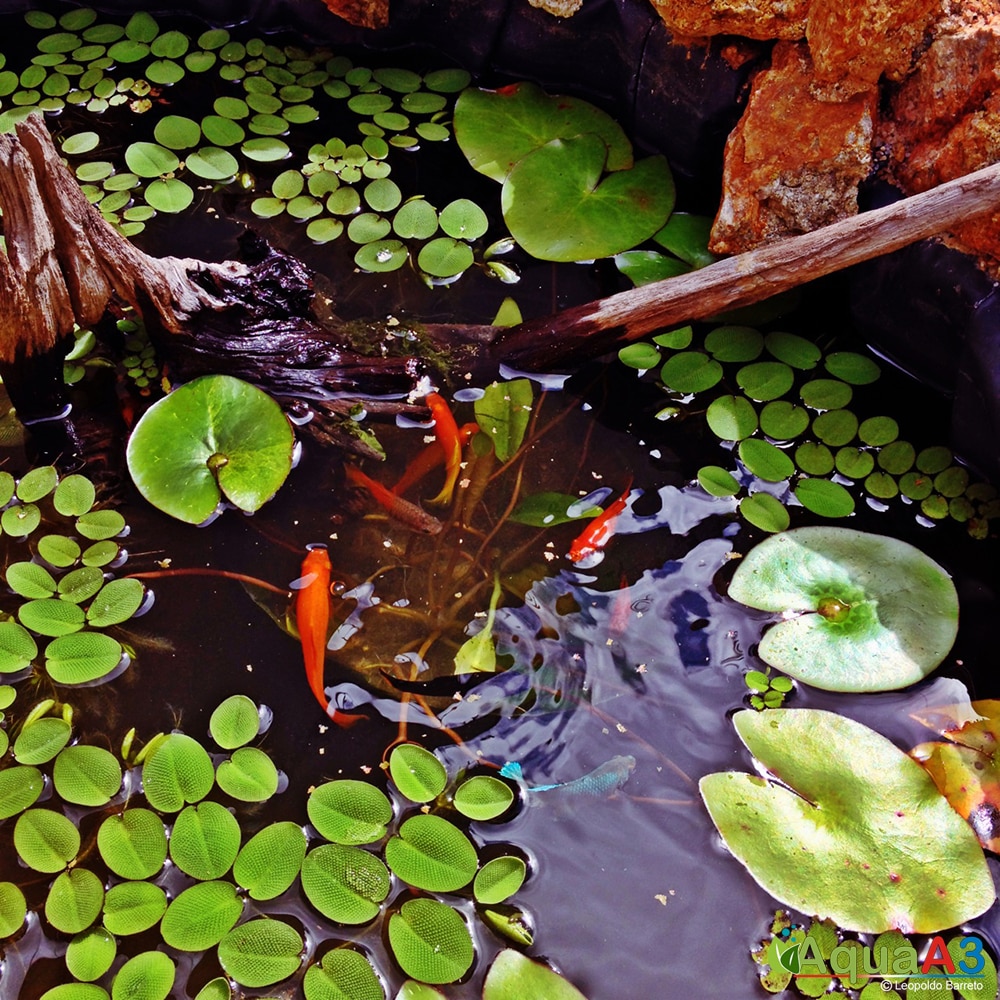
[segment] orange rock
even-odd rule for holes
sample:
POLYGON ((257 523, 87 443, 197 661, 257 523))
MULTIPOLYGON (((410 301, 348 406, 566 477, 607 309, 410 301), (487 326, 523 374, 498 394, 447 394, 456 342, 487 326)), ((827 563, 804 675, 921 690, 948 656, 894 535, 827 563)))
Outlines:
POLYGON ((927 29, 941 13, 941 0, 812 0, 809 7, 806 36, 814 63, 817 83, 839 86, 841 93, 865 92, 884 76, 890 80, 900 80, 910 71, 914 60, 914 53, 922 43, 927 29))
MULTIPOLYGON (((936 36, 918 61, 914 71, 893 96, 887 116, 879 123, 876 140, 887 178, 907 194, 919 192, 1000 160, 1000 8, 994 3, 965 0, 954 15, 938 24, 936 36)), ((1000 272, 1000 215, 979 219, 956 229, 948 242, 975 255, 994 274, 1000 272)))
POLYGON ((810 91, 815 72, 805 43, 778 42, 773 52, 771 67, 756 76, 746 111, 726 144, 723 197, 712 231, 711 249, 718 253, 737 253, 789 235, 807 232, 857 212, 857 185, 870 172, 873 123, 877 93, 875 87, 839 102, 821 100, 810 91))
POLYGON ((351 24, 359 27, 374 28, 385 28, 389 22, 389 0, 323 0, 326 6, 335 14, 351 24))
POLYGON ((690 38, 726 34, 740 35, 751 39, 799 39, 805 35, 809 0, 687 0, 650 0, 673 36, 690 38))

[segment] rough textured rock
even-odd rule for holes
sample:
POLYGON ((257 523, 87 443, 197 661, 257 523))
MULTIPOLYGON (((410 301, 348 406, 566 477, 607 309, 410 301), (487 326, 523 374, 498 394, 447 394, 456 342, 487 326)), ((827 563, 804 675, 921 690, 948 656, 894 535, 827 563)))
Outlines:
POLYGON ((531 6, 544 10, 555 16, 562 17, 570 17, 578 11, 582 5, 582 0, 529 0, 531 6))
MULTIPOLYGON (((993 3, 966 3, 939 24, 936 37, 918 61, 914 71, 892 97, 888 113, 878 127, 876 140, 885 164, 885 175, 907 194, 925 190, 944 181, 1000 160, 1000 5, 993 3)), ((979 256, 995 274, 1000 256, 1000 213, 960 227, 953 235, 955 245, 979 256)))
POLYGON ((814 64, 817 84, 835 87, 842 94, 866 91, 883 77, 894 81, 904 78, 912 67, 915 52, 923 42, 927 28, 941 15, 941 0, 812 0, 809 7, 806 36, 814 64))
POLYGON ((323 0, 327 7, 335 14, 354 26, 375 29, 387 27, 389 20, 389 0, 323 0))
POLYGON ((795 40, 805 36, 810 0, 651 0, 667 27, 675 37, 701 37, 722 34, 731 34, 760 40, 773 39, 795 40))
POLYGON ((713 227, 711 248, 717 253, 736 253, 788 235, 806 232, 856 213, 858 184, 870 171, 876 88, 837 102, 818 99, 809 89, 815 72, 805 44, 782 42, 774 48, 771 67, 757 75, 746 111, 727 143, 723 198, 713 227))

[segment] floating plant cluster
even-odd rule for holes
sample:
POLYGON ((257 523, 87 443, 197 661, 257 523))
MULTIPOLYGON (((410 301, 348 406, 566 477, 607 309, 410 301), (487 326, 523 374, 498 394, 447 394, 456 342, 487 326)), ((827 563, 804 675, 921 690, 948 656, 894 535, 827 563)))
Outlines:
POLYGON ((84 685, 103 680, 130 663, 125 645, 106 631, 127 621, 148 606, 147 588, 138 579, 113 579, 113 570, 121 566, 128 556, 118 540, 128 532, 124 516, 95 502, 95 487, 85 476, 73 474, 60 478, 54 466, 34 468, 19 480, 0 470, 0 542, 5 552, 3 577, 10 594, 4 600, 6 614, 0 624, 0 674, 13 679, 41 664, 52 682, 62 685, 84 685))
POLYGON ((737 463, 733 469, 710 464, 700 469, 697 477, 704 490, 718 497, 740 496, 739 512, 747 521, 768 532, 782 531, 790 525, 789 502, 823 517, 840 518, 853 513, 859 493, 878 509, 897 498, 916 506, 921 516, 932 521, 949 518, 965 523, 974 537, 986 537, 989 521, 1000 513, 995 487, 971 480, 968 470, 956 463, 950 450, 940 445, 919 449, 901 436, 898 422, 889 415, 858 416, 851 405, 856 390, 873 385, 881 375, 878 365, 864 354, 843 350, 825 353, 816 344, 796 334, 774 331, 765 335, 750 327, 724 324, 698 335, 690 325, 654 336, 651 341, 632 344, 618 352, 621 362, 640 371, 655 370, 664 388, 676 400, 661 412, 664 420, 691 408, 703 409, 709 429, 733 450, 737 463), (706 407, 704 393, 716 393, 706 407))
MULTIPOLYGON (((8 128, 33 111, 58 112, 69 106, 99 115, 119 106, 156 120, 149 139, 129 143, 119 160, 97 130, 63 131, 60 144, 87 196, 127 237, 140 233, 155 213, 179 213, 192 206, 199 184, 222 185, 236 192, 257 187, 252 171, 290 160, 297 151, 290 133, 332 111, 353 121, 353 131, 311 145, 302 164, 278 172, 269 183, 269 193, 252 199, 251 210, 262 219, 285 215, 306 225, 306 235, 316 243, 327 243, 343 234, 359 247, 354 260, 364 270, 387 271, 400 267, 413 254, 416 266, 433 281, 455 278, 475 262, 471 244, 487 232, 487 215, 468 199, 457 199, 439 210, 419 195, 406 197, 391 176, 390 153, 450 139, 450 104, 471 79, 463 69, 443 69, 421 74, 403 68, 366 68, 330 51, 276 45, 259 38, 240 40, 225 29, 209 29, 195 36, 176 29, 164 30, 149 13, 138 12, 122 25, 101 19, 91 8, 80 8, 56 17, 40 10, 26 14, 28 25, 45 32, 27 69, 0 71, 0 128, 8 128), (198 118, 169 113, 174 86, 191 77, 203 87, 211 75, 220 93, 198 118)), ((491 259, 511 247, 501 242, 484 253, 485 270, 506 281, 517 280, 514 270, 491 259)))
MULTIPOLYGON (((500 936, 525 947, 532 937, 522 912, 508 903, 528 872, 520 852, 491 847, 491 858, 482 861, 472 838, 455 823, 494 821, 512 808, 515 794, 508 782, 483 774, 451 782, 435 755, 416 744, 400 744, 389 757, 388 771, 398 804, 371 783, 348 779, 328 781, 310 790, 307 829, 288 821, 254 824, 254 807, 279 793, 283 779, 268 755, 254 745, 270 715, 244 695, 232 695, 214 710, 208 725, 217 753, 183 732, 160 733, 134 753, 134 730, 126 736, 120 759, 106 749, 70 742, 72 710, 49 701, 35 707, 19 725, 11 756, 0 770, 0 819, 14 821, 13 844, 22 865, 51 880, 37 913, 53 931, 70 938, 61 950, 69 979, 43 995, 50 1000, 136 997, 163 1000, 208 951, 221 972, 196 994, 203 1000, 230 1000, 234 987, 256 988, 297 981, 308 999, 385 1000, 383 981, 354 930, 383 918, 391 952, 409 981, 397 995, 402 1000, 442 996, 423 984, 445 984, 465 977, 475 957, 468 919, 475 913, 500 936), (297 886, 317 914, 308 944, 300 917, 290 918, 286 894, 297 886), (157 933, 163 944, 149 948, 149 933, 157 933)), ((485 981, 484 1000, 499 1000, 536 986, 555 998, 583 1000, 582 994, 550 970, 509 949, 501 951, 485 981)), ((32 907, 17 884, 3 881, 0 885, 0 931, 10 953, 32 907)), ((0 687, 0 704, 9 709, 15 689, 0 687)))

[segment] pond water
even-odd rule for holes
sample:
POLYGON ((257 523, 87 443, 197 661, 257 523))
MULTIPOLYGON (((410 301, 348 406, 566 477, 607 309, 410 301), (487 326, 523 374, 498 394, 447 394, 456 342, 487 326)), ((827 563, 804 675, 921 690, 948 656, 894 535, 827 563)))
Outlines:
MULTIPOLYGON (((745 672, 763 668, 755 647, 771 615, 743 607, 725 596, 735 565, 764 534, 738 517, 734 498, 709 496, 695 481, 701 466, 735 464, 705 425, 702 407, 612 359, 581 371, 558 390, 536 381, 526 448, 508 468, 495 473, 464 529, 451 521, 440 535, 426 538, 385 514, 341 477, 342 456, 307 439, 285 487, 251 519, 230 510, 203 529, 184 525, 154 510, 125 482, 120 508, 130 527, 126 573, 142 574, 157 596, 149 613, 122 627, 135 661, 109 684, 57 693, 74 706, 74 738, 116 750, 130 726, 142 742, 176 728, 208 744, 209 715, 223 699, 238 692, 269 708, 273 721, 258 742, 287 777, 287 786, 263 805, 236 805, 245 833, 283 819, 304 825, 309 789, 339 777, 365 780, 389 791, 399 818, 421 812, 389 784, 379 765, 400 735, 433 749, 452 777, 520 764, 517 804, 492 822, 462 821, 483 857, 513 852, 527 859, 529 878, 512 900, 534 933, 528 952, 555 967, 590 1000, 697 995, 763 997, 748 953, 766 936, 777 904, 725 850, 698 794, 698 779, 715 771, 753 769, 730 718, 749 703, 745 672), (365 717, 348 729, 325 719, 306 683, 300 645, 285 621, 292 599, 212 574, 218 570, 260 579, 282 591, 297 579, 307 544, 328 544, 335 579, 344 581, 332 600, 342 648, 327 657, 325 683, 336 707, 365 717), (573 565, 565 555, 588 519, 549 527, 515 523, 509 516, 518 498, 555 491, 605 506, 628 491, 628 503, 599 557, 573 565), (503 670, 480 679, 450 679, 450 664, 471 623, 484 620, 495 573, 505 586, 492 633, 503 670), (676 419, 662 419, 668 402, 682 410, 676 419)), ((251 194, 202 183, 195 212, 173 216, 162 210, 134 238, 149 252, 225 258, 241 223, 250 224, 334 282, 337 311, 351 320, 405 316, 488 324, 508 294, 528 317, 598 296, 625 283, 607 266, 538 264, 516 251, 506 259, 521 272, 520 284, 501 284, 476 266, 450 286, 426 283, 408 266, 386 275, 359 274, 352 261, 362 242, 317 245, 288 217, 263 218, 252 206, 280 171, 271 161, 252 164, 251 194)), ((916 543, 954 576, 963 612, 958 641, 939 671, 909 690, 871 695, 831 694, 796 685, 788 705, 828 709, 862 721, 906 749, 930 736, 913 716, 968 698, 999 697, 992 656, 997 600, 995 539, 975 540, 954 520, 933 521, 899 501, 860 503, 846 524, 916 543)), ((325 921, 295 887, 272 902, 251 904, 247 913, 285 917, 304 934, 309 960, 336 942, 354 942, 368 956, 391 997, 405 981, 380 917, 358 928, 325 921)), ((0 998, 34 998, 68 980, 64 957, 69 937, 36 918, 3 945, 0 998)), ((392 167, 404 195, 418 191, 438 205, 460 195, 487 204, 497 189, 450 158, 443 149, 392 167)), ((822 343, 824 350, 865 350, 851 336, 837 280, 822 285, 773 326, 822 343)), ((878 401, 921 445, 940 444, 940 403, 900 376, 884 371, 878 401)), ((149 141, 154 117, 133 116, 124 101, 95 118, 69 108, 52 122, 62 140, 92 125, 116 163, 126 142, 149 141)), ((475 942, 476 962, 462 981, 441 988, 447 997, 478 998, 489 962, 512 941, 487 925, 466 893, 437 894, 462 914, 475 942)), ((388 455, 385 464, 364 463, 369 474, 392 483, 422 447, 429 429, 367 420, 388 455)), ((0 828, 0 878, 17 882, 35 909, 43 907, 50 875, 24 874, 8 820, 0 828)), ((172 996, 192 996, 220 971, 214 952, 167 950, 180 968, 172 996)), ((121 939, 120 958, 163 946, 156 927, 121 939)), ((968 926, 996 950, 1000 944, 996 906, 968 926)), ((244 996, 302 995, 299 977, 277 986, 243 989, 244 996)), ((53 689, 28 680, 11 719, 53 689)), ((470 396, 446 392, 460 424, 474 418, 470 396)), ((70 810, 88 836, 104 811, 70 810)), ((789 499, 793 527, 823 521, 789 499)), ((169 867, 153 880, 175 893, 183 884, 169 867)), ((169 111, 195 116, 197 88, 169 111)), ((386 905, 394 908, 410 892, 397 878, 386 905)), ((26 472, 23 453, 12 448, 6 469, 26 472)), ((500 236, 494 204, 485 243, 500 236)), ((304 151, 322 136, 307 130, 297 142, 304 151)))

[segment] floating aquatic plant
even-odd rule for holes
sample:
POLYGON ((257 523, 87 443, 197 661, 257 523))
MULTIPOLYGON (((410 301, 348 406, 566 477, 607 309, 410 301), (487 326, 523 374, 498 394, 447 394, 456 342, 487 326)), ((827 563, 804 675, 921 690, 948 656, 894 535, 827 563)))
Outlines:
POLYGON ((611 256, 645 241, 663 226, 674 205, 673 181, 664 157, 656 156, 634 163, 631 145, 618 124, 595 106, 574 98, 547 95, 532 83, 518 83, 493 91, 466 89, 455 104, 455 139, 474 168, 502 184, 501 203, 504 219, 514 239, 529 253, 542 260, 575 261, 611 256))
POLYGON ((60 477, 55 467, 45 466, 28 471, 19 481, 6 472, 0 473, 0 529, 10 540, 4 579, 10 591, 7 620, 0 622, 0 675, 15 677, 40 663, 57 685, 84 685, 93 683, 128 665, 129 657, 120 641, 103 631, 122 624, 138 614, 147 601, 147 589, 136 579, 112 579, 110 570, 124 562, 126 555, 117 540, 128 531, 121 513, 99 506, 93 484, 81 474, 60 477), (20 545, 26 540, 28 552, 20 545))
POLYGON ((843 350, 825 353, 806 338, 780 330, 764 334, 751 327, 728 324, 709 329, 699 341, 690 325, 621 348, 620 362, 641 372, 656 371, 663 386, 677 400, 663 410, 663 418, 697 407, 715 436, 731 447, 738 464, 729 468, 709 463, 698 471, 698 482, 711 496, 740 498, 739 513, 750 523, 766 532, 784 531, 790 524, 789 506, 800 506, 821 517, 840 518, 853 514, 859 494, 879 510, 898 497, 917 509, 925 524, 949 517, 966 524, 973 537, 986 537, 989 520, 1000 513, 995 487, 974 481, 946 447, 934 446, 920 450, 902 437, 898 422, 889 415, 858 416, 851 408, 856 389, 874 384, 881 375, 877 364, 865 354, 843 350), (725 387, 706 404, 702 395, 725 387))
POLYGON ((877 933, 895 928, 922 934, 957 925, 987 910, 996 895, 985 859, 973 832, 941 794, 927 772, 885 738, 858 723, 829 712, 809 709, 777 709, 762 713, 742 711, 733 718, 737 733, 763 768, 781 782, 735 771, 708 775, 699 782, 702 797, 729 850, 742 862, 762 887, 780 901, 800 911, 830 919, 845 929, 877 933))
MULTIPOLYGON (((23 720, 14 752, 34 764, 8 762, 0 770, 0 816, 14 821, 13 842, 21 862, 33 871, 54 876, 42 906, 47 924, 71 938, 65 957, 67 973, 75 980, 45 996, 126 996, 141 982, 144 996, 165 997, 191 966, 181 956, 213 951, 226 976, 243 988, 258 988, 299 979, 307 1000, 336 995, 385 997, 367 951, 342 944, 304 962, 301 930, 268 904, 297 884, 322 920, 358 927, 384 917, 391 953, 410 979, 398 996, 417 998, 440 995, 419 983, 450 983, 465 976, 475 956, 466 917, 453 903, 455 890, 470 894, 482 918, 504 934, 500 915, 506 913, 509 932, 526 944, 523 914, 506 902, 524 883, 528 868, 517 853, 500 853, 481 865, 475 841, 448 818, 453 801, 459 815, 481 822, 499 817, 514 801, 511 786, 495 777, 478 775, 451 782, 436 756, 414 744, 400 744, 389 757, 389 774, 417 798, 399 797, 397 805, 432 803, 397 818, 388 796, 373 784, 347 779, 324 782, 311 790, 307 805, 312 831, 288 821, 261 824, 255 819, 256 785, 229 784, 224 771, 244 753, 266 754, 245 744, 258 736, 264 712, 244 695, 232 695, 212 712, 209 731, 225 753, 214 758, 198 740, 179 732, 158 735, 133 754, 131 734, 124 743, 122 761, 104 749, 78 743, 70 746, 72 710, 53 716, 54 702, 41 702, 23 720), (389 904, 390 873, 424 895, 389 904), (79 827, 99 810, 103 814, 96 832, 96 853, 82 843, 79 827), (157 933, 171 953, 134 946, 135 935, 157 933), (170 899, 158 882, 169 857, 173 873, 170 899), (55 795, 36 806, 47 774, 55 795)), ((551 996, 580 997, 560 976, 530 961, 522 966, 508 957, 495 972, 488 996, 505 997, 504 989, 528 989, 544 982, 551 996)), ((0 937, 18 936, 30 909, 18 885, 0 882, 0 937)), ((202 988, 199 998, 232 997, 228 981, 216 979, 202 988)), ((0 704, 10 707, 15 689, 0 687, 0 704)))
POLYGON ((129 470, 138 489, 150 503, 174 517, 192 524, 201 524, 214 516, 223 500, 244 511, 253 512, 274 495, 292 468, 294 437, 291 426, 278 405, 264 391, 231 376, 204 376, 177 388, 145 412, 130 436, 126 454, 129 470))
POLYGON ((730 585, 729 595, 743 604, 781 614, 781 619, 764 632, 757 651, 764 661, 813 687, 842 691, 875 691, 897 689, 917 682, 938 666, 953 645, 958 629, 958 596, 950 577, 942 567, 919 550, 899 539, 834 527, 803 527, 769 537, 752 549, 741 562, 730 585))

